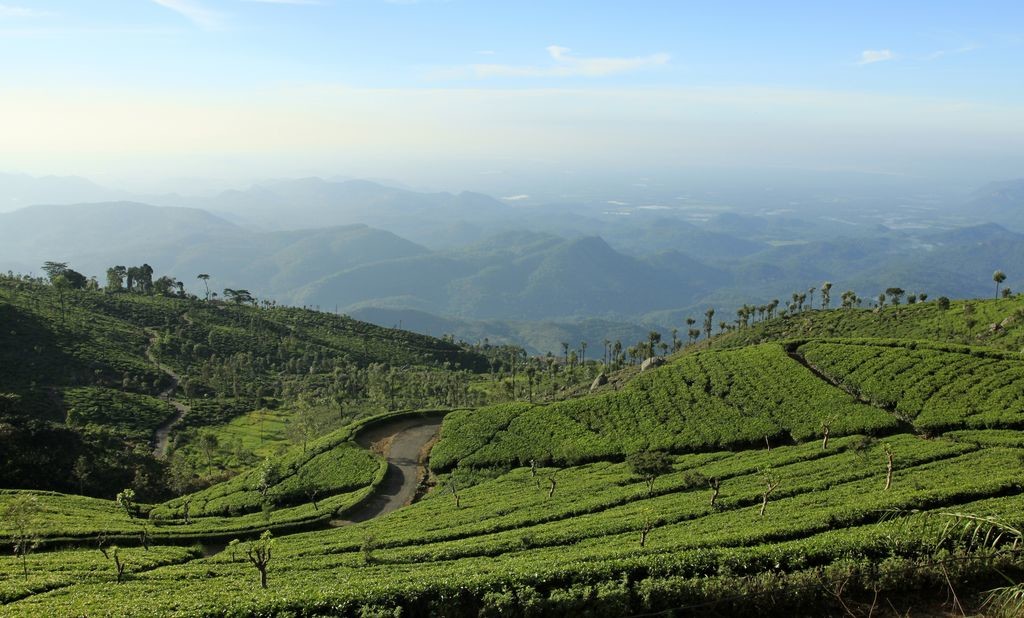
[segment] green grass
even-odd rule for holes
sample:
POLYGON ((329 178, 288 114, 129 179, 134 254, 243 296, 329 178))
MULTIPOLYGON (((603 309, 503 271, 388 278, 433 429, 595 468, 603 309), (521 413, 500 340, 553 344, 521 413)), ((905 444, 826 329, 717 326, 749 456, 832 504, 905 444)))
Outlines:
POLYGON ((286 426, 291 415, 287 411, 279 410, 258 409, 237 417, 227 424, 218 428, 217 433, 221 444, 233 444, 240 443, 243 449, 251 452, 259 458, 264 458, 275 454, 281 447, 289 445, 290 441, 286 433, 286 426))

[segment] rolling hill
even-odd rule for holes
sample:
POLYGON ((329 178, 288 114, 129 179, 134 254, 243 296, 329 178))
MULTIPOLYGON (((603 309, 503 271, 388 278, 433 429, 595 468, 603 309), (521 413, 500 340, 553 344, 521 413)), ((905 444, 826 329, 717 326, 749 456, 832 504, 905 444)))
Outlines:
POLYGON ((718 271, 685 257, 685 266, 667 256, 659 265, 654 260, 635 258, 617 252, 600 238, 590 237, 568 240, 548 235, 523 234, 518 238, 531 240, 515 245, 504 235, 467 250, 369 264, 338 273, 305 287, 294 296, 295 303, 322 306, 335 301, 343 306, 368 305, 412 309, 443 315, 477 319, 547 319, 591 315, 634 316, 648 308, 671 308, 693 303, 710 287, 718 271))
MULTIPOLYGON (((739 328, 687 350, 619 387, 609 385, 588 396, 543 405, 522 401, 450 412, 429 457, 435 487, 411 505, 377 518, 298 533, 278 526, 296 507, 285 502, 293 483, 284 480, 263 507, 267 517, 260 523, 253 477, 239 477, 193 496, 195 514, 190 524, 180 497, 148 510, 152 547, 121 547, 119 556, 134 565, 123 581, 95 549, 72 549, 0 558, 0 594, 6 614, 116 613, 137 599, 146 599, 139 613, 217 616, 250 613, 313 615, 623 615, 685 611, 695 615, 829 615, 841 611, 871 613, 883 604, 899 615, 979 608, 985 590, 1024 573, 1020 544, 1024 410, 1021 299, 956 301, 947 309, 934 302, 870 309, 811 310, 739 328), (228 531, 233 519, 242 542, 210 547, 206 557, 168 544, 176 529, 228 531), (263 587, 251 556, 272 539, 243 540, 264 528, 277 530, 263 587), (935 590, 953 590, 956 602, 936 596, 935 590), (65 566, 55 575, 45 569, 56 560, 65 566)), ((294 470, 316 471, 319 456, 339 462, 325 482, 334 487, 366 486, 359 498, 343 493, 327 509, 343 511, 372 493, 379 460, 360 456, 350 440, 356 426, 325 436, 303 458, 293 449, 294 470)), ((38 495, 66 529, 79 530, 83 541, 95 534, 128 534, 133 520, 71 495, 38 495)), ((38 530, 45 538, 61 530, 44 519, 38 530)), ((0 504, 12 504, 19 492, 0 492, 0 504)))

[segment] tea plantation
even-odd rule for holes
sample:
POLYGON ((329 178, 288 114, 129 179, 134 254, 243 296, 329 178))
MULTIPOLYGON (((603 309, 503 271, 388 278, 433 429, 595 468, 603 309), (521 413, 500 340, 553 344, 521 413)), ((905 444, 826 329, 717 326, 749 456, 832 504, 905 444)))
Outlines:
MULTIPOLYGON (((32 495, 40 506, 30 526, 42 546, 26 554, 0 556, 0 615, 363 616, 892 615, 999 611, 997 604, 982 605, 984 591, 1022 580, 1021 531, 1024 520, 1024 385, 1016 316, 1024 304, 1013 299, 974 302, 970 314, 1004 326, 994 330, 962 325, 962 303, 944 311, 930 303, 872 311, 851 309, 805 312, 739 329, 676 356, 660 368, 642 372, 619 389, 547 404, 513 403, 449 412, 430 455, 431 489, 409 506, 363 522, 327 527, 327 521, 379 493, 386 463, 353 441, 362 432, 392 415, 357 422, 284 450, 228 481, 131 512, 111 501, 59 493, 0 492, 0 514, 32 495), (97 539, 116 539, 126 568, 119 574, 109 546, 97 547, 97 539)), ((9 544, 21 538, 16 517, 0 520, 0 534, 9 544)), ((118 398, 104 414, 117 419, 118 398)))

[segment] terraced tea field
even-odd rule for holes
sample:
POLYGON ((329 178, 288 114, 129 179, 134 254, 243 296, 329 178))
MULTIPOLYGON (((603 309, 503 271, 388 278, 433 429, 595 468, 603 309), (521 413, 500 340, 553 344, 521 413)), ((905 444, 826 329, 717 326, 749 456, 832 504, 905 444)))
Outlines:
MULTIPOLYGON (((719 615, 856 614, 934 610, 948 594, 974 608, 978 592, 1024 576, 1017 532, 1024 523, 1024 440, 1021 436, 1022 358, 1015 352, 943 341, 818 337, 802 338, 683 354, 662 368, 641 374, 619 390, 546 405, 516 403, 448 413, 430 456, 433 489, 405 509, 376 508, 409 488, 411 451, 388 463, 365 447, 388 442, 371 421, 354 424, 267 462, 277 471, 268 487, 260 470, 149 509, 150 549, 131 543, 141 524, 111 503, 59 494, 42 494, 45 546, 22 561, 16 556, 0 557, 0 594, 4 616, 101 615, 617 616, 668 612, 719 615), (93 545, 98 534, 119 536, 129 568, 119 584, 112 563, 93 545), (252 540, 265 529, 276 531, 262 589, 252 540), (666 452, 668 466, 650 473, 636 468, 636 452, 666 452), (997 536, 969 517, 990 517, 1004 532, 997 536), (172 545, 208 540, 205 553, 172 545), (316 508, 304 492, 312 486, 324 492, 316 508), (397 490, 387 474, 406 465, 397 490), (78 544, 61 550, 57 538, 78 544)), ((0 507, 14 498, 0 493, 0 507)))

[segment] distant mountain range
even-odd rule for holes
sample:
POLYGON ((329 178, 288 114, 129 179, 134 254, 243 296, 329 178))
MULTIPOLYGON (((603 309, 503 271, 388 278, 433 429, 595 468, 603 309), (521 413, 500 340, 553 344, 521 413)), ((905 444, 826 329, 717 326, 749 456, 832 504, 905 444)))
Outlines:
POLYGON ((517 343, 542 353, 566 339, 597 340, 602 332, 641 337, 649 326, 666 331, 714 305, 719 319, 729 320, 743 303, 759 304, 832 281, 834 298, 847 288, 870 300, 889 286, 957 297, 990 295, 991 273, 997 268, 1008 272, 1008 287, 1024 274, 1024 236, 1009 228, 1019 215, 1024 181, 994 184, 975 195, 979 226, 894 229, 879 225, 724 212, 693 220, 685 210, 584 211, 568 206, 518 207, 478 194, 421 193, 364 181, 333 182, 307 179, 271 183, 206 199, 207 208, 161 206, 125 201, 29 207, 0 214, 0 269, 39 273, 43 260, 59 260, 100 279, 109 265, 150 263, 159 274, 172 274, 196 291, 198 272, 211 274, 211 289, 240 288, 285 303, 347 312, 389 327, 400 321, 405 327, 434 334, 451 333, 472 341, 486 338, 517 343), (389 222, 409 235, 367 224, 389 222))
POLYGON ((0 173, 0 213, 6 212, 38 204, 63 204, 87 202, 95 202, 125 199, 126 193, 105 188, 83 178, 75 176, 46 176, 38 177, 22 174, 0 173))
POLYGON ((484 222, 509 218, 511 213, 506 205, 486 195, 468 192, 458 193, 421 193, 362 180, 332 182, 316 177, 260 183, 244 190, 229 190, 209 198, 171 196, 153 197, 149 201, 161 205, 198 207, 265 230, 294 230, 356 224, 364 224, 390 230, 405 237, 437 247, 478 238, 483 229, 478 225, 465 226, 465 222, 484 222))

